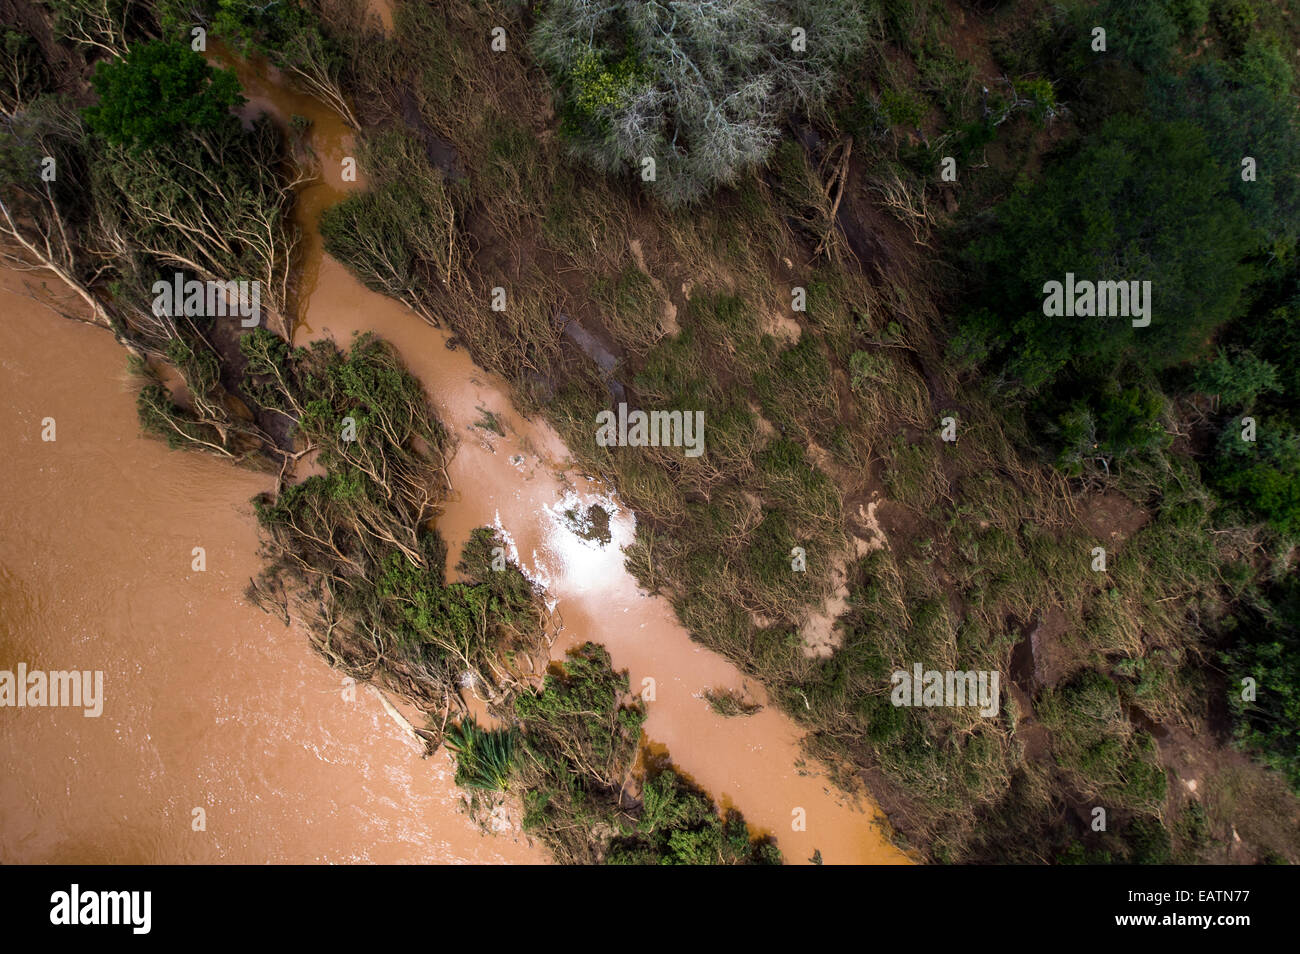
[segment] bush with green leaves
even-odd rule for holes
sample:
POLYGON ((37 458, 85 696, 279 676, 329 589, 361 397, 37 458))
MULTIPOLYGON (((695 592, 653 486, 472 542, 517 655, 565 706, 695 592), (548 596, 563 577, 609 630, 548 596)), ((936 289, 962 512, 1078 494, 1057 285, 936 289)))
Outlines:
POLYGON ((544 7, 531 37, 535 54, 553 80, 561 101, 565 128, 578 150, 602 171, 643 173, 645 159, 654 159, 656 175, 645 186, 671 206, 695 201, 719 185, 733 183, 743 172, 766 161, 780 137, 779 122, 797 108, 814 109, 823 104, 838 82, 838 70, 865 38, 868 20, 865 4, 854 0, 619 0, 550 0, 544 7), (798 49, 794 31, 805 30, 806 47, 798 49))
POLYGON ((183 43, 159 41, 135 44, 123 58, 99 63, 92 82, 99 101, 86 109, 85 118, 90 129, 112 143, 142 150, 190 133, 216 130, 227 123, 231 110, 244 102, 235 73, 210 66, 202 56, 183 43))
POLYGON ((472 718, 466 718, 462 722, 448 727, 444 740, 456 759, 456 784, 465 788, 486 791, 507 791, 513 764, 517 733, 513 728, 484 729, 472 718))
POLYGON ((1196 36, 1205 26, 1208 21, 1210 12, 1210 5, 1209 0, 1163 0, 1164 8, 1179 30, 1181 35, 1188 38, 1196 36))
POLYGON ((1109 380, 1093 393, 1072 402, 1067 410, 1059 414, 1047 432, 1055 437, 1059 448, 1055 463, 1068 475, 1077 476, 1084 472, 1089 459, 1111 460, 1160 450, 1168 446, 1172 439, 1162 425, 1161 416, 1165 408, 1164 396, 1150 387, 1134 386, 1123 389, 1115 380, 1109 380))
POLYGON ((1252 34, 1258 15, 1252 0, 1213 0, 1211 7, 1211 21, 1231 50, 1238 51, 1244 48, 1252 34))
POLYGON ((1300 395, 1300 297, 1293 288, 1289 293, 1291 297, 1282 303, 1267 307, 1234 329, 1234 337, 1262 360, 1276 368, 1278 392, 1284 395, 1300 395))
POLYGON ((780 864, 782 857, 770 837, 753 840, 740 813, 731 808, 721 816, 710 798, 671 769, 663 769, 647 779, 642 790, 642 808, 633 834, 616 839, 611 843, 606 862, 612 864, 710 865, 717 864, 780 864))
POLYGON ((1234 408, 1249 408, 1260 394, 1281 391, 1276 367, 1247 350, 1230 354, 1220 347, 1213 359, 1196 370, 1194 380, 1197 389, 1220 399, 1224 406, 1234 408))
POLYGON ((1265 519, 1279 533, 1291 539, 1300 537, 1300 435, 1282 422, 1262 415, 1255 421, 1255 441, 1243 439, 1244 424, 1240 418, 1230 418, 1220 436, 1217 456, 1208 467, 1210 482, 1222 495, 1247 507, 1265 519))
POLYGON ((1236 735, 1238 743, 1284 774, 1293 790, 1300 792, 1300 581, 1292 576, 1277 583, 1258 605, 1234 620, 1233 642, 1223 658, 1228 685, 1230 703, 1236 722, 1236 735), (1254 699, 1243 698, 1242 681, 1245 677, 1255 680, 1254 699))

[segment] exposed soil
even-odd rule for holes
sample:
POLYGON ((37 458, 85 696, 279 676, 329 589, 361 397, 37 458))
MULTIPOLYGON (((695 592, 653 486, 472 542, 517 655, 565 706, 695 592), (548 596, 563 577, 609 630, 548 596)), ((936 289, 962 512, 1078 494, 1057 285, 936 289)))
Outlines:
POLYGON ((1108 491, 1077 500, 1076 505, 1081 522, 1107 549, 1108 554, 1117 551, 1123 543, 1144 527, 1150 521, 1150 513, 1117 491, 1108 491))
POLYGON ((1043 689, 1056 687, 1081 665, 1079 653, 1068 648, 1066 642, 1070 624, 1063 611, 1058 606, 1051 606, 1044 612, 1040 611, 1029 624, 1021 628, 1025 638, 1014 648, 1012 659, 1013 675, 1025 691, 1034 694, 1043 689))

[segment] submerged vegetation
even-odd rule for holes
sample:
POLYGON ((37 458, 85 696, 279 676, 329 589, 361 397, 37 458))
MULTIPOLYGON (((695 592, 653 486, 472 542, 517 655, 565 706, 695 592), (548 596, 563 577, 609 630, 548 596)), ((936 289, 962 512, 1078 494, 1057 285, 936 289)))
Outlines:
POLYGON ((388 346, 366 334, 358 338, 345 356, 329 341, 291 350, 273 333, 258 329, 240 339, 250 379, 245 391, 259 406, 293 415, 296 435, 323 471, 255 501, 268 565, 254 585, 253 596, 263 605, 284 605, 284 615, 305 622, 314 646, 337 667, 359 678, 384 680, 435 710, 463 709, 459 694, 464 688, 494 701, 515 688, 520 680, 498 661, 509 653, 534 651, 542 639, 547 619, 536 592, 515 566, 493 571, 491 555, 499 540, 484 528, 473 533, 457 566, 463 580, 446 582, 446 545, 439 535, 425 528, 449 486, 445 467, 453 448, 430 409, 421 385, 404 370, 388 346))
POLYGON ((744 695, 733 690, 706 689, 704 693, 704 697, 713 712, 724 717, 747 716, 755 714, 763 708, 762 704, 747 700, 744 695))
POLYGON ((240 415, 230 400, 230 372, 223 370, 223 352, 234 346, 191 314, 154 307, 153 283, 179 275, 187 281, 260 282, 261 317, 266 326, 284 332, 291 257, 298 238, 288 218, 293 173, 281 135, 265 117, 245 128, 228 107, 239 98, 233 75, 211 70, 198 54, 172 44, 144 40, 117 61, 99 63, 96 85, 108 98, 82 110, 60 94, 45 92, 6 116, 0 159, 0 232, 7 260, 19 267, 48 269, 81 298, 92 322, 111 328, 136 359, 136 369, 152 381, 141 394, 141 415, 146 427, 179 446, 197 446, 235 460, 280 465, 289 452, 274 439, 274 421, 240 415), (184 407, 167 400, 156 377, 158 367, 175 367, 189 397, 184 407), (150 79, 160 72, 177 81, 150 79))

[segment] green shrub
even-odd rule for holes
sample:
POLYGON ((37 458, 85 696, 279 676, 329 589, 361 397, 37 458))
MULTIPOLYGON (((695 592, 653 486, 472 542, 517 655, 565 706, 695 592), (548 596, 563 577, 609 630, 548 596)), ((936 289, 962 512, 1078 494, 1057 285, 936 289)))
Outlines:
POLYGON ((1240 52, 1245 46, 1259 17, 1251 0, 1213 0, 1211 8, 1211 18, 1214 26, 1222 36, 1232 52, 1240 52))
POLYGON ((1194 380, 1196 388, 1204 393, 1218 396, 1226 407, 1249 408, 1261 393, 1281 391, 1276 370, 1272 364, 1257 357, 1250 351, 1238 352, 1230 355, 1221 347, 1213 360, 1197 369, 1194 380))
POLYGON ((1270 418, 1260 417, 1256 423, 1256 441, 1242 440, 1243 425, 1240 419, 1229 420, 1219 439, 1218 456, 1209 469, 1210 481, 1221 493, 1245 505, 1265 519, 1280 533, 1293 538, 1300 535, 1300 434, 1270 418))
POLYGON ((885 115, 893 126, 919 127, 927 111, 927 107, 923 100, 909 91, 889 89, 884 91, 881 96, 881 106, 885 115))
POLYGON ((1229 702, 1234 715, 1236 738, 1241 746, 1253 752, 1284 774, 1293 790, 1300 793, 1300 580, 1290 577, 1273 586, 1259 606, 1244 613, 1231 629, 1232 643, 1223 655, 1229 702), (1246 678, 1254 679, 1256 687, 1255 700, 1244 699, 1242 681, 1246 678))
POLYGON ((92 81, 99 101, 84 110, 88 127, 110 142, 140 150, 161 144, 191 131, 213 130, 233 121, 231 110, 245 102, 234 72, 213 68, 197 53, 179 41, 137 43, 123 59, 99 62, 92 81))
POLYGON ((487 791, 504 791, 508 790, 517 736, 516 731, 510 728, 491 730, 482 729, 471 717, 448 727, 445 738, 446 743, 455 756, 457 769, 455 783, 465 788, 487 791))
POLYGON ((733 809, 720 816, 711 799, 669 768, 650 775, 643 786, 641 812, 633 834, 615 839, 610 846, 607 862, 613 864, 711 865, 716 864, 780 864, 780 855, 770 838, 752 840, 742 816, 733 809))

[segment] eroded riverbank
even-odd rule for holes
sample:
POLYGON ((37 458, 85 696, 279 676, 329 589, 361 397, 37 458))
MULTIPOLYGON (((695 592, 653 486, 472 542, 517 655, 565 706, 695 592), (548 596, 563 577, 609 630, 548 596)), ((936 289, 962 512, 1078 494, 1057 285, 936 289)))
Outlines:
POLYGON ((569 469, 567 452, 555 431, 543 422, 524 420, 512 406, 505 382, 477 368, 464 350, 448 347, 449 332, 428 326, 401 304, 368 290, 323 250, 315 227, 320 212, 357 186, 342 181, 342 159, 351 153, 349 136, 337 117, 314 102, 281 89, 244 63, 236 66, 252 109, 267 109, 283 121, 295 114, 312 119, 312 148, 321 163, 321 179, 301 190, 295 216, 303 232, 298 343, 324 336, 344 344, 356 333, 372 330, 391 343, 429 392, 437 415, 461 442, 449 471, 455 493, 437 522, 454 555, 477 525, 497 526, 512 544, 521 567, 544 586, 564 629, 553 649, 553 659, 586 639, 606 644, 617 668, 627 668, 634 692, 654 680, 645 733, 654 747, 666 747, 674 762, 722 804, 738 807, 752 826, 774 835, 788 862, 804 862, 818 850, 827 863, 906 862, 877 825, 878 811, 839 792, 801 752, 797 727, 771 705, 750 717, 726 718, 713 713, 703 695, 706 689, 745 689, 762 703, 767 701, 761 687, 746 680, 729 662, 692 641, 665 600, 644 594, 624 568, 619 546, 633 539, 634 518, 601 483, 569 469), (602 547, 579 536, 563 514, 596 503, 612 511, 612 542, 602 547))

